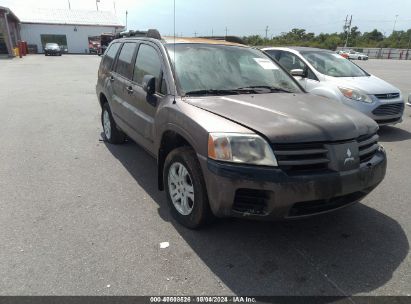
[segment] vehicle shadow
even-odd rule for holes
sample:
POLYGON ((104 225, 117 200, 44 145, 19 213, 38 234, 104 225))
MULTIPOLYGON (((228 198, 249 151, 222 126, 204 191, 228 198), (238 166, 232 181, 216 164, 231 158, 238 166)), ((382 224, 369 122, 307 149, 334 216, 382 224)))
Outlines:
POLYGON ((156 162, 150 155, 132 141, 120 146, 106 144, 108 149, 122 164, 137 182, 158 205, 158 213, 162 220, 169 221, 197 255, 228 289, 216 290, 216 294, 227 294, 231 291, 236 294, 249 295, 323 295, 340 296, 371 292, 389 281, 397 268, 408 254, 409 244, 403 229, 395 220, 363 204, 358 204, 334 213, 304 220, 280 222, 260 222, 237 219, 229 219, 217 220, 211 225, 202 230, 192 231, 181 226, 171 218, 164 193, 157 190, 156 162))
POLYGON ((379 141, 382 142, 394 142, 403 141, 411 139, 411 133, 406 130, 393 126, 382 126, 378 132, 378 133, 380 137, 379 141))

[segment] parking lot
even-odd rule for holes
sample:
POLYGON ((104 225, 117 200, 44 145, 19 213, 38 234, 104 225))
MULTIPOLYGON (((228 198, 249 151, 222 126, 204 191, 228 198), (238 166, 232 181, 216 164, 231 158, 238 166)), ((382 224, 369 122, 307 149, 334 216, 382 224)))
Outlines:
MULTIPOLYGON (((409 251, 411 200, 410 172, 411 156, 411 108, 407 107, 403 123, 393 127, 384 127, 379 131, 380 141, 388 152, 388 170, 384 182, 361 203, 334 213, 305 220, 286 222, 258 222, 235 219, 220 220, 204 230, 194 231, 183 228, 170 217, 164 193, 157 190, 155 161, 132 141, 120 146, 113 146, 101 141, 100 108, 95 95, 95 87, 99 56, 64 55, 60 58, 31 55, 22 59, 0 60, 0 111, 1 115, 0 152, 0 295, 153 295, 157 294, 214 295, 402 295, 411 294, 411 258, 409 251), (169 248, 159 249, 160 242, 169 242, 169 248)), ((400 88, 405 95, 411 92, 411 61, 370 60, 358 63, 368 71, 400 88)))

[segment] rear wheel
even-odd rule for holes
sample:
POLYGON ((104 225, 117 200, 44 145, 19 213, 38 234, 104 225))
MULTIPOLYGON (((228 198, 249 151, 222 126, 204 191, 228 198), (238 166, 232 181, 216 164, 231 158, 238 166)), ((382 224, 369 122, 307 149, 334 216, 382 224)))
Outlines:
POLYGON ((107 102, 103 104, 101 118, 104 134, 105 138, 109 143, 114 144, 120 144, 124 142, 125 140, 125 134, 120 130, 118 128, 112 116, 112 114, 108 103, 107 102))
POLYGON ((212 213, 209 206, 207 192, 201 168, 194 150, 189 147, 181 147, 170 152, 165 161, 164 172, 163 176, 166 193, 171 212, 175 219, 181 224, 191 229, 196 229, 201 227, 212 219, 212 213))

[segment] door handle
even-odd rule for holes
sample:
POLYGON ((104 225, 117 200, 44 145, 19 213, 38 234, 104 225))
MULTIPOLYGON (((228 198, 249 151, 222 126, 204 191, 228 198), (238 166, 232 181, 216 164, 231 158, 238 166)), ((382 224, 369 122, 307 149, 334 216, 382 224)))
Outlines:
POLYGON ((126 89, 130 95, 131 94, 133 93, 133 90, 131 86, 127 86, 126 89))
POLYGON ((114 77, 112 76, 111 75, 109 79, 112 83, 114 81, 114 77))

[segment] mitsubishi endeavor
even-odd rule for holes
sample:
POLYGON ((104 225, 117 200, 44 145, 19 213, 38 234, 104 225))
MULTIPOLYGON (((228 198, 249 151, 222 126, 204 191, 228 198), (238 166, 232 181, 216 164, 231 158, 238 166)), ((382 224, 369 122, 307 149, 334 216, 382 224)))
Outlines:
POLYGON ((100 64, 96 92, 102 109, 101 120, 106 141, 112 144, 122 144, 127 137, 138 143, 157 160, 158 186, 160 190, 165 190, 172 214, 183 225, 190 228, 198 228, 214 217, 236 216, 257 219, 289 219, 309 216, 338 209, 361 200, 383 180, 386 170, 386 154, 378 142, 378 125, 365 115, 335 101, 306 93, 290 75, 261 51, 233 42, 200 38, 162 38, 157 31, 149 31, 145 37, 125 37, 114 40, 109 46, 100 64))

